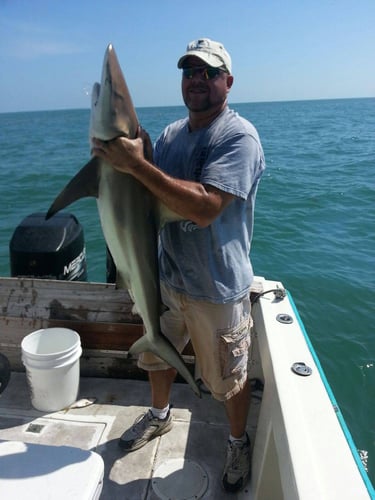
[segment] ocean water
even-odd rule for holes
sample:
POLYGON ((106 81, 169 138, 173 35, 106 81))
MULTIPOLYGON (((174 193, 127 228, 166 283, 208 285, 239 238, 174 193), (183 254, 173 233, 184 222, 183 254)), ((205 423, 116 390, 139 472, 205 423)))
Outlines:
MULTIPOLYGON (((252 258, 255 274, 281 281, 292 294, 311 340, 355 442, 367 464, 370 479, 375 483, 375 329, 374 325, 375 281, 374 257, 375 239, 375 98, 357 99, 230 104, 243 116, 252 121, 259 131, 265 152, 267 167, 258 192, 252 258)), ((16 227, 28 214, 46 210, 57 193, 89 158, 88 132, 89 110, 56 111, 0 114, 0 179, 1 201, 0 236, 0 276, 9 276, 9 242, 16 227)), ((88 276, 91 281, 105 281, 105 247, 94 200, 86 199, 76 203, 68 210, 76 215, 84 229, 87 253, 88 276)), ((154 140, 168 122, 186 116, 184 107, 138 108, 139 120, 154 140)))

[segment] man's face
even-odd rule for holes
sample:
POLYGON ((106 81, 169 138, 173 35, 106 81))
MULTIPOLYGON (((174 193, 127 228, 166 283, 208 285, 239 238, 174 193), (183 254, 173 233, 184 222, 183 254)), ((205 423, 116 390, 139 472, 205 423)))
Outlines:
POLYGON ((226 100, 228 94, 233 82, 233 77, 224 71, 217 71, 206 64, 199 58, 193 56, 186 59, 183 70, 182 81, 182 94, 185 104, 190 111, 195 112, 203 112, 211 110, 217 107, 221 107, 226 100))

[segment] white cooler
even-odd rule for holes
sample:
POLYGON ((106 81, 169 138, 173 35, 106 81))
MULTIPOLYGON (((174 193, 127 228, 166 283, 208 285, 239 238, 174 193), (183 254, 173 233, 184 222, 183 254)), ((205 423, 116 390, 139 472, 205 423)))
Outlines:
POLYGON ((34 500, 99 500, 103 485, 104 465, 101 456, 97 453, 67 446, 50 446, 35 444, 30 444, 17 441, 0 441, 0 498, 6 500, 17 500, 21 499, 34 500))

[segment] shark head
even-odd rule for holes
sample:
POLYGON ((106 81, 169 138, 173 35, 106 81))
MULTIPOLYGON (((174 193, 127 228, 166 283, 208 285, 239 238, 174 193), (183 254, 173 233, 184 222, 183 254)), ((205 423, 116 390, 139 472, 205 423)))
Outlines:
POLYGON ((111 140, 119 136, 125 136, 133 139, 137 135, 138 120, 127 85, 113 47, 110 43, 107 48, 105 53, 102 70, 101 83, 95 83, 92 92, 92 101, 90 123, 90 138, 96 137, 102 140, 111 140))

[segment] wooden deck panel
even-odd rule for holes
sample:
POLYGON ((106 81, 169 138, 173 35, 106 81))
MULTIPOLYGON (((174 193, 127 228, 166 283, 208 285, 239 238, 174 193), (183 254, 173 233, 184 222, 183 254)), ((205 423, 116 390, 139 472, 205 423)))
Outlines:
MULTIPOLYGON (((127 354, 130 347, 143 333, 142 318, 133 312, 133 303, 127 291, 118 288, 113 284, 78 282, 22 278, 0 278, 0 351, 8 357, 13 370, 20 371, 24 369, 21 359, 21 351, 20 346, 23 338, 30 333, 42 328, 61 327, 73 329, 79 333, 83 350, 81 361, 81 375, 100 376, 129 376, 134 372, 137 377, 140 373, 133 360, 128 359, 127 354)), ((185 361, 192 363, 193 350, 189 344, 184 352, 185 361)))

